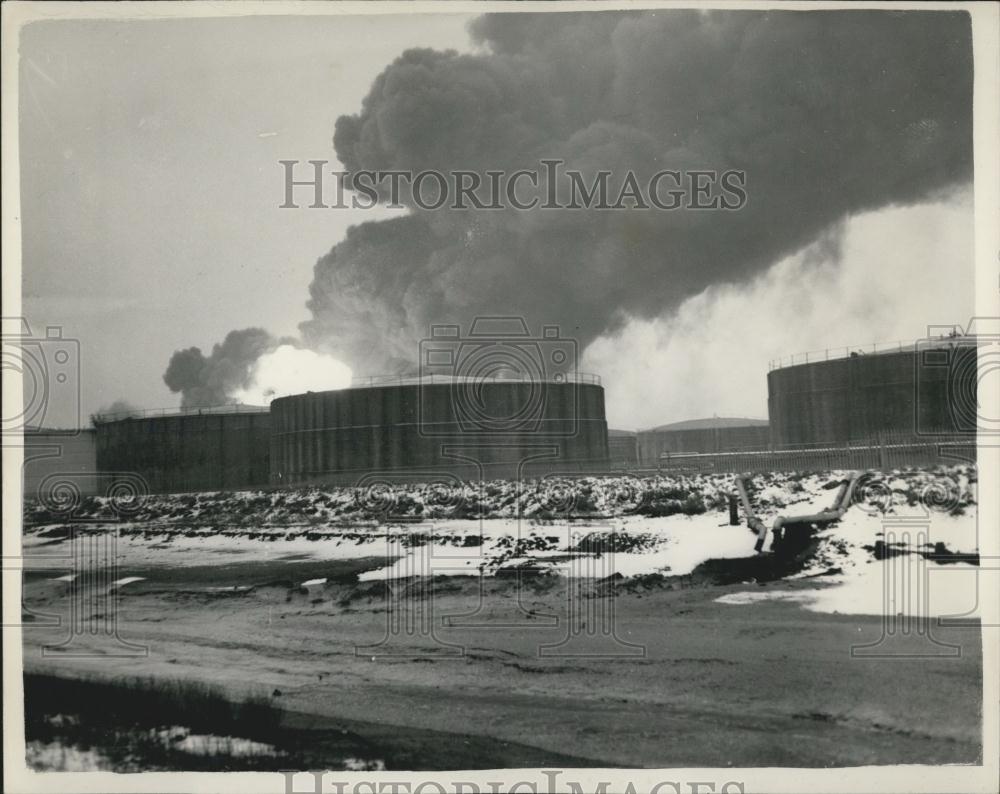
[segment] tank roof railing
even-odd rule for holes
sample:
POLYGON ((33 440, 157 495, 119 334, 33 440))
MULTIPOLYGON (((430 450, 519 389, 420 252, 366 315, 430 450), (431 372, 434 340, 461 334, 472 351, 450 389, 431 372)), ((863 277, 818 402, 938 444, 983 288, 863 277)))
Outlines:
MULTIPOLYGON (((210 415, 242 413, 247 414, 266 413, 270 411, 270 406, 256 406, 240 404, 224 404, 197 408, 167 408, 139 409, 102 413, 98 412, 92 415, 93 424, 99 424, 133 418, 210 415)), ((394 375, 376 375, 353 378, 350 388, 430 384, 504 382, 521 383, 532 382, 527 378, 512 376, 468 377, 449 375, 402 376, 394 375)), ((566 382, 601 385, 601 378, 597 374, 576 372, 561 374, 562 381, 555 378, 542 381, 548 383, 566 382)), ((307 392, 294 392, 287 394, 275 394, 276 398, 307 392)))
MULTIPOLYGON (((471 376, 436 374, 429 374, 420 376, 380 375, 354 377, 350 388, 410 385, 468 383, 531 383, 534 379, 527 377, 519 377, 515 375, 471 376)), ((592 373, 576 372, 572 373, 560 373, 556 376, 539 381, 546 383, 577 383, 598 385, 602 383, 600 376, 592 373)))
POLYGON ((768 371, 790 366, 847 358, 857 355, 878 355, 912 351, 914 352, 920 348, 940 341, 946 343, 961 340, 973 339, 976 337, 955 333, 917 340, 901 340, 890 342, 880 342, 832 347, 824 349, 808 351, 770 360, 768 364, 768 371))
POLYGON ((126 410, 107 413, 96 413, 91 416, 94 424, 108 423, 125 419, 182 416, 242 414, 256 414, 269 412, 269 406, 256 406, 240 404, 226 404, 220 405, 196 408, 163 408, 126 410))

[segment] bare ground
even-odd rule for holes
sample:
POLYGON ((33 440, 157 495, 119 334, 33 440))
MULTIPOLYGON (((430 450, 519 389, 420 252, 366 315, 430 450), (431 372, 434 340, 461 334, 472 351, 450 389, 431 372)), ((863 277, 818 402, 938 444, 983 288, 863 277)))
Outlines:
MULTIPOLYGON (((114 656, 123 649, 103 631, 105 614, 100 605, 83 610, 84 628, 98 632, 75 635, 67 650, 43 655, 41 647, 67 638, 68 598, 65 587, 39 576, 25 580, 25 604, 36 613, 62 614, 63 628, 30 627, 24 631, 24 669, 66 675, 182 677, 221 684, 234 694, 269 692, 297 727, 350 730, 383 748, 389 768, 412 769, 539 766, 838 766, 909 763, 977 763, 981 755, 981 645, 979 628, 932 628, 934 640, 959 646, 961 655, 924 658, 910 654, 944 654, 946 649, 919 633, 880 645, 885 658, 852 658, 851 646, 877 643, 884 632, 881 618, 812 613, 791 602, 767 601, 744 606, 714 603, 718 596, 762 585, 713 585, 696 578, 618 587, 614 598, 580 598, 568 591, 565 579, 547 576, 523 581, 468 578, 411 582, 407 591, 386 592, 384 584, 353 582, 357 571, 384 565, 384 558, 323 563, 290 561, 144 571, 148 580, 126 586, 119 604, 118 635, 148 648, 148 656, 114 656), (325 576, 331 583, 319 594, 305 595, 290 584, 325 576), (206 591, 206 582, 252 588, 232 593, 206 591), (614 638, 599 630, 613 608, 614 638), (400 619, 390 633, 389 615, 400 619)), ((767 589, 815 588, 818 582, 777 582, 767 589)))

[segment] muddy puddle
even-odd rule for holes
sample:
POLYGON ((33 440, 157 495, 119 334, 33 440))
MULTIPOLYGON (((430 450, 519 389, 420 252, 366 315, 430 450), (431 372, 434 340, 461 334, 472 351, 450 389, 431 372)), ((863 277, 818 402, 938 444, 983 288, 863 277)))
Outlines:
POLYGON ((287 715, 260 695, 233 702, 216 688, 188 682, 141 679, 101 680, 70 679, 29 673, 24 677, 26 759, 29 766, 39 771, 274 771, 291 768, 306 768, 317 759, 317 749, 326 768, 349 770, 385 770, 385 762, 367 741, 346 729, 302 730, 290 724, 287 715))
POLYGON ((354 771, 417 769, 484 769, 488 768, 587 765, 579 758, 492 738, 331 718, 282 709, 269 697, 255 696, 233 701, 219 688, 182 680, 65 678, 41 673, 27 673, 24 677, 26 762, 36 771, 109 771, 121 773, 145 771, 277 771, 289 769, 320 769, 354 771))

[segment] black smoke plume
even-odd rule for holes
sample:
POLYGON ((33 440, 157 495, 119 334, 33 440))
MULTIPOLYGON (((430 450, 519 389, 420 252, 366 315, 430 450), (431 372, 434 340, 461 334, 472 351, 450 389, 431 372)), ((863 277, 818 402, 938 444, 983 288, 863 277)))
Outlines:
POLYGON ((818 11, 736 12, 647 11, 485 15, 470 26, 483 52, 471 55, 420 49, 406 51, 376 79, 359 112, 336 121, 335 151, 347 170, 537 169, 541 158, 561 158, 568 168, 650 176, 661 169, 744 169, 749 204, 742 211, 424 211, 411 204, 408 217, 359 225, 316 264, 308 302, 311 318, 300 327, 306 342, 371 372, 410 367, 431 322, 467 322, 477 314, 523 314, 532 325, 557 323, 583 345, 634 317, 658 317, 711 284, 743 281, 858 212, 917 201, 972 178, 972 62, 970 18, 965 12, 818 11))
POLYGON ((210 355, 206 357, 197 346, 176 351, 171 358, 163 379, 172 392, 180 392, 182 396, 181 407, 186 408, 208 407, 227 404, 235 402, 230 395, 235 391, 250 386, 253 366, 260 356, 272 351, 289 340, 278 339, 259 327, 231 331, 221 343, 214 345, 210 355))

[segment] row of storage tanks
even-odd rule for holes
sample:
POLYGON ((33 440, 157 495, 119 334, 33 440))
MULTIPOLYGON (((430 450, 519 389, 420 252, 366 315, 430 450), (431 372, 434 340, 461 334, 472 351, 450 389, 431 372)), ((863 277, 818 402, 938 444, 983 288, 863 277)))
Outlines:
POLYGON ((555 473, 578 474, 608 467, 608 440, 603 387, 594 379, 590 382, 534 382, 491 380, 484 382, 414 382, 300 394, 274 399, 268 409, 217 410, 162 416, 134 416, 95 422, 96 470, 103 472, 138 472, 152 492, 160 492, 322 484, 356 485, 404 474, 429 478, 490 479, 536 476, 555 473))
MULTIPOLYGON (((526 477, 558 473, 577 474, 631 466, 652 467, 669 455, 841 445, 903 435, 975 434, 976 425, 977 346, 942 343, 935 347, 847 357, 780 368, 768 372, 768 420, 718 418, 676 423, 634 433, 607 429, 604 390, 599 382, 489 382, 470 384, 418 382, 302 394, 275 399, 269 409, 228 408, 157 416, 134 416, 98 421, 93 430, 79 433, 70 444, 81 481, 94 476, 87 466, 88 449, 99 477, 138 475, 151 493, 311 484, 353 484, 401 473, 468 479, 526 477)), ((39 453, 26 493, 65 462, 39 453)), ((26 435, 26 448, 67 442, 38 433, 26 435)), ((86 492, 102 488, 96 481, 86 492)))

